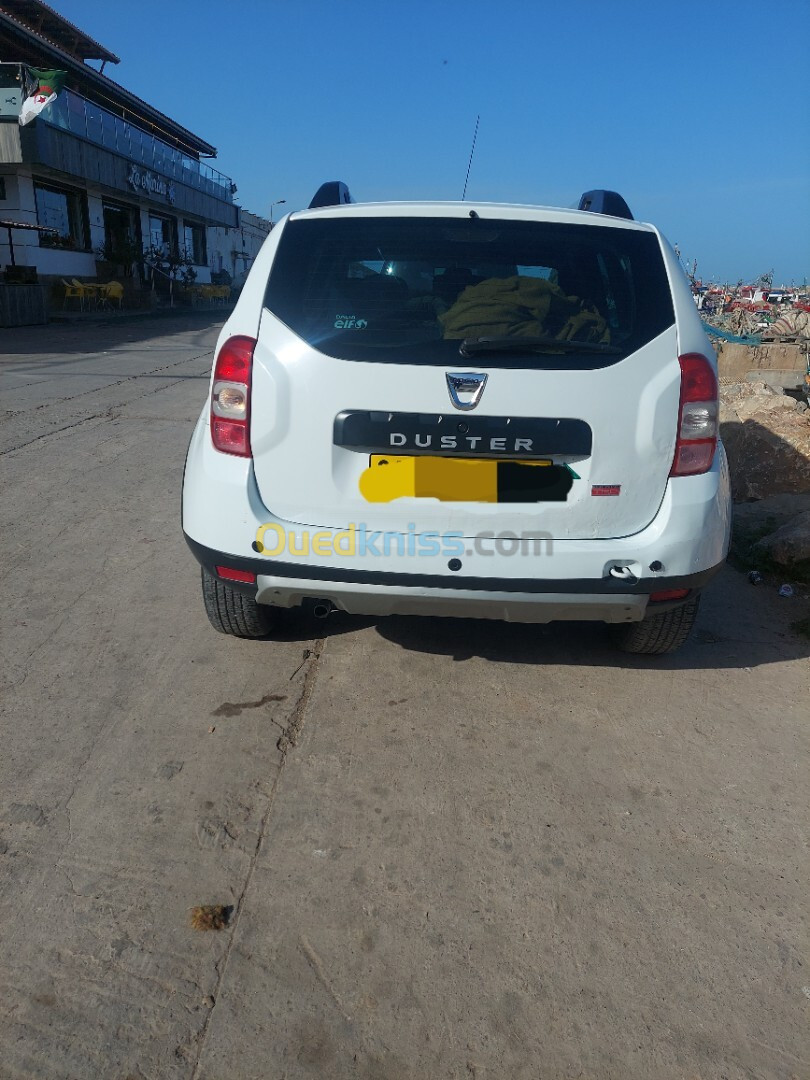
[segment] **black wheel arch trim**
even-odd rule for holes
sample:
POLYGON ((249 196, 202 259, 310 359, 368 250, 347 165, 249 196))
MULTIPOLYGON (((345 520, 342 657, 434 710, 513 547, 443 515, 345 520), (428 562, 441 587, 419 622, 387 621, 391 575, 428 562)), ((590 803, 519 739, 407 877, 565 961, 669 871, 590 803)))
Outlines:
MULTIPOLYGON (((238 556, 208 548, 194 540, 184 532, 185 539, 198 562, 211 574, 216 574, 215 565, 222 565, 263 575, 306 579, 314 581, 351 583, 372 585, 495 592, 622 595, 647 594, 671 589, 688 588, 691 592, 703 588, 722 567, 722 563, 692 574, 666 577, 644 578, 633 583, 613 578, 599 578, 566 579, 469 577, 456 573, 445 575, 362 570, 285 562, 274 559, 238 556)), ((228 585, 255 596, 256 586, 229 581, 228 585)), ((688 600, 688 596, 676 601, 655 603, 655 611, 663 611, 670 605, 677 606, 688 600)))

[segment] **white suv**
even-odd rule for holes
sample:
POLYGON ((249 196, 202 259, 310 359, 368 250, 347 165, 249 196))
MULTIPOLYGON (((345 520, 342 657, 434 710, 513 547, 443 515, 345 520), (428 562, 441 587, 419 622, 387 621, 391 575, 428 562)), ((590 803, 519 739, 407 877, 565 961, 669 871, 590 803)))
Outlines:
POLYGON ((338 609, 366 615, 407 614, 492 618, 516 621, 595 620, 613 624, 620 648, 658 654, 680 646, 696 618, 700 590, 724 562, 730 534, 728 462, 718 437, 716 361, 677 258, 654 226, 638 223, 615 192, 589 191, 575 210, 476 203, 351 204, 344 184, 323 187, 309 209, 286 216, 268 237, 217 343, 209 399, 192 435, 184 476, 183 529, 202 570, 204 606, 215 629, 245 638, 269 634, 274 608, 313 603, 316 616, 338 609))

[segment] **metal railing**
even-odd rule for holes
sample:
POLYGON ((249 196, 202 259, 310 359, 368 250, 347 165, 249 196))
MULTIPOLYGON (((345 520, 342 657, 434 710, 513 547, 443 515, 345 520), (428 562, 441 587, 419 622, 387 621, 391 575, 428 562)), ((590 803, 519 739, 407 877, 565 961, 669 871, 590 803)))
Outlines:
POLYGON ((63 89, 37 120, 64 130, 117 153, 160 174, 225 201, 233 202, 233 185, 231 179, 203 162, 184 154, 151 134, 67 89, 63 89))

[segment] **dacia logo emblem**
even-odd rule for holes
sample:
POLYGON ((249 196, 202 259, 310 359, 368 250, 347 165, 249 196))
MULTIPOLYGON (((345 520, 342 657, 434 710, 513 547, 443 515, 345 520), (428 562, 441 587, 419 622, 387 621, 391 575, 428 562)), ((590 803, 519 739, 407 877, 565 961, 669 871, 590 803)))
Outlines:
POLYGON ((451 373, 447 372, 446 377, 450 399, 455 408, 465 411, 474 409, 479 403, 485 387, 488 376, 486 374, 466 372, 462 373, 451 373))

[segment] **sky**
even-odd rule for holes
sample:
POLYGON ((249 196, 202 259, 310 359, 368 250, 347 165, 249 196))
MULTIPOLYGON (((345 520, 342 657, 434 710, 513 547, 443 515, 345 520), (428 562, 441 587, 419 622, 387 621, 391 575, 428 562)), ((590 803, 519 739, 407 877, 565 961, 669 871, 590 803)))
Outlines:
POLYGON ((810 280, 810 2, 786 0, 777 5, 740 0, 407 0, 49 0, 58 11, 122 58, 105 73, 218 148, 215 166, 235 180, 242 208, 266 217, 304 208, 323 180, 343 179, 357 201, 459 199, 462 195, 477 118, 481 118, 466 193, 468 200, 575 206, 582 191, 604 187, 621 192, 637 219, 656 223, 703 280, 747 282, 772 269, 775 285, 810 280))

